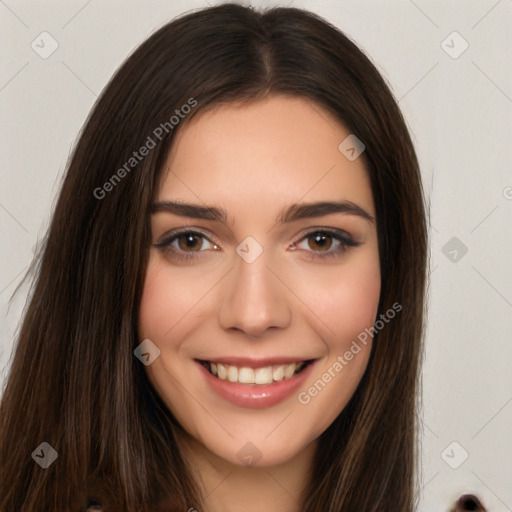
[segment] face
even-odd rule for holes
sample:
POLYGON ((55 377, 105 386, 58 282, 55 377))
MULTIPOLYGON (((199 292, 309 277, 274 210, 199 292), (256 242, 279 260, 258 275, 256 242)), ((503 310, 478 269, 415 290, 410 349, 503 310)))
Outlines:
POLYGON ((275 96, 250 104, 223 106, 197 116, 179 132, 163 172, 152 215, 152 243, 140 311, 139 340, 149 339, 161 353, 146 369, 150 381, 187 433, 210 453, 236 465, 272 466, 288 461, 313 444, 345 407, 364 374, 371 348, 371 338, 357 342, 359 336, 375 323, 380 292, 380 270, 374 205, 369 180, 361 157, 349 160, 337 147, 351 133, 319 106, 303 99, 275 96))

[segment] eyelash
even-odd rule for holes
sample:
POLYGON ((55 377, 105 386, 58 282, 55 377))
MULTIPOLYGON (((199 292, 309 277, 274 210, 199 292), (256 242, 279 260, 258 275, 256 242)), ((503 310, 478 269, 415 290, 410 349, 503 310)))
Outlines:
MULTIPOLYGON (((362 244, 354 240, 344 231, 331 228, 316 228, 306 233, 291 246, 295 249, 297 244, 315 235, 327 235, 339 242, 339 247, 331 251, 331 247, 326 251, 308 251, 313 259, 324 259, 336 257, 345 252, 348 248, 360 246, 362 244)), ((206 234, 200 231, 185 228, 185 229, 174 231, 169 233, 160 241, 153 246, 165 251, 170 250, 178 259, 189 260, 197 258, 199 253, 204 252, 204 250, 194 251, 180 251, 170 245, 182 235, 192 235, 202 237, 212 244, 217 246, 206 234)))

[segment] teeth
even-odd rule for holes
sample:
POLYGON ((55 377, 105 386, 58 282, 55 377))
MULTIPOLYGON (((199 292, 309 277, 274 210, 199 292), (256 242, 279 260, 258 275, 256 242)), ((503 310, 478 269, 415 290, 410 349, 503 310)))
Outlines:
POLYGON ((227 379, 231 382, 237 382, 238 380, 238 368, 234 366, 228 366, 227 369, 227 379))
POLYGON ((262 367, 264 368, 259 368, 254 371, 254 383, 257 384, 268 384, 272 383, 273 377, 272 372, 272 368, 270 367, 262 367))
POLYGON ((285 365, 284 370, 284 376, 285 378, 289 378, 292 377, 295 372, 296 368, 297 365, 295 363, 291 363, 293 364, 285 365))
POLYGON ((218 378, 223 379, 221 380, 226 380, 227 376, 227 374, 226 367, 222 364, 218 363, 217 366, 217 374, 218 378))
POLYGON ((212 374, 217 376, 220 380, 227 380, 230 382, 238 382, 244 384, 258 384, 262 385, 280 381, 287 378, 291 378, 306 365, 303 361, 299 363, 295 363, 257 368, 255 369, 247 367, 238 367, 230 365, 226 365, 221 363, 209 363, 210 369, 212 374))
POLYGON ((283 365, 279 366, 273 367, 272 374, 273 380, 276 381, 281 381, 284 377, 284 366, 283 365))
POLYGON ((255 371, 251 368, 243 367, 238 370, 238 380, 240 383, 251 384, 255 382, 255 371))

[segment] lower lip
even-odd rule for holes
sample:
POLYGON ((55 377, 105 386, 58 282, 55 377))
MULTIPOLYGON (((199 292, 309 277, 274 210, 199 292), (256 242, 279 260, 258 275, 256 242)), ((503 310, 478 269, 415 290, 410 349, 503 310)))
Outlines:
POLYGON ((197 363, 199 366, 209 385, 219 396, 237 406, 257 409, 262 408, 270 407, 279 403, 287 398, 299 389, 311 373, 313 367, 316 362, 311 362, 304 370, 292 377, 267 385, 234 383, 227 380, 222 380, 216 377, 207 370, 201 363, 197 363))

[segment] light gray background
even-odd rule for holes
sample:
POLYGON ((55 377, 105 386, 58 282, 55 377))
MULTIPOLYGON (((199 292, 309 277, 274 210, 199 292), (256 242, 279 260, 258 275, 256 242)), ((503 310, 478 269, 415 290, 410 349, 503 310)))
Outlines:
MULTIPOLYGON (((511 335, 512 327, 511 209, 512 205, 511 145, 512 77, 511 0, 433 2, 421 0, 338 2, 297 0, 284 4, 313 10, 343 30, 366 51, 389 82, 406 117, 418 151, 427 199, 431 206, 431 262, 428 324, 423 379, 423 407, 421 511, 447 511, 457 495, 466 490, 483 496, 490 512, 512 511, 512 465, 510 433, 512 429, 511 335), (464 47, 464 39, 470 45, 465 52, 453 59, 464 47)), ((2 251, 0 298, 2 321, 0 352, 0 382, 4 382, 26 289, 8 302, 31 260, 36 242, 44 233, 72 145, 98 94, 127 55, 153 31, 180 13, 216 3, 211 1, 49 1, 45 2, 0 0, 1 51, 0 104, 2 120, 0 158, 3 183, 0 194, 0 216, 2 251), (41 44, 39 35, 46 30, 58 43, 58 49, 45 60, 30 47, 32 42, 49 49, 49 40, 41 44)), ((254 6, 275 5, 279 2, 260 2, 254 6)))

